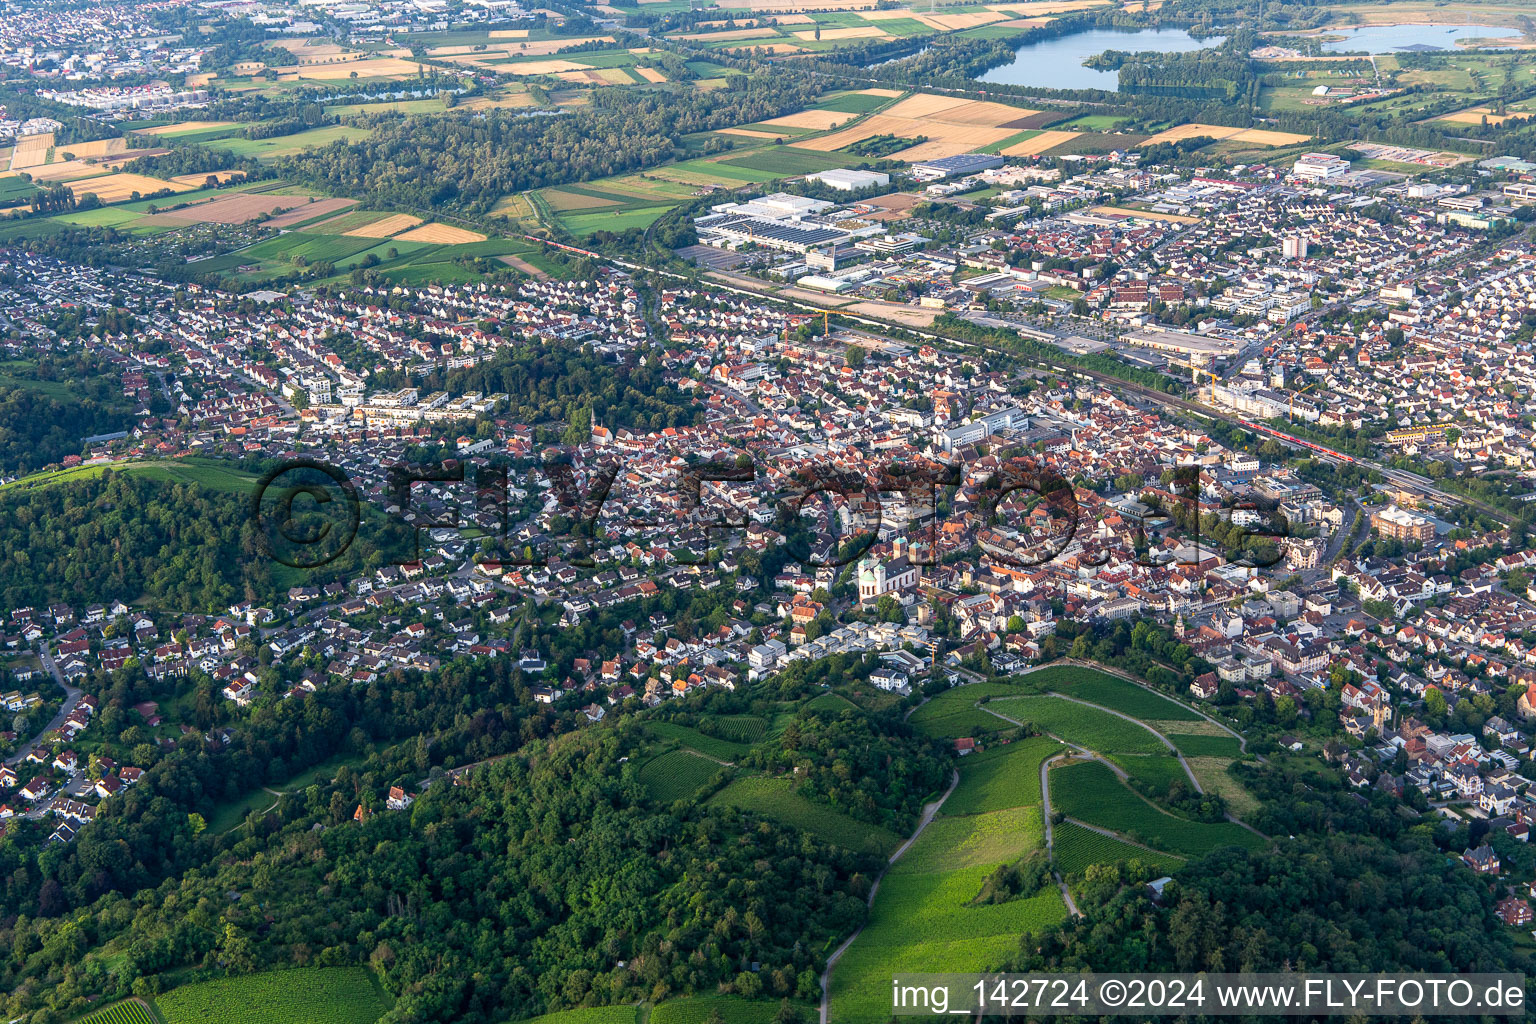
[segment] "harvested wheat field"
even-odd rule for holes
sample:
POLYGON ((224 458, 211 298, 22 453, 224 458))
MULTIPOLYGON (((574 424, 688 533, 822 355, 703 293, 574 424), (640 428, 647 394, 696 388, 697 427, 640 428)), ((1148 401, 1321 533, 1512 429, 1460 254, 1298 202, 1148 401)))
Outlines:
POLYGON ((395 214, 343 233, 352 237, 384 238, 421 224, 421 218, 406 214, 395 214))
POLYGON ((888 98, 896 98, 904 94, 904 90, 880 88, 871 88, 869 89, 859 90, 857 94, 888 98))
POLYGON ((1494 113, 1489 107, 1479 106, 1445 115, 1436 120, 1462 124, 1481 125, 1485 118, 1488 125, 1500 126, 1509 121, 1526 120, 1536 116, 1528 112, 1513 111, 1502 115, 1494 113))
POLYGON ((135 192, 142 196, 163 190, 188 191, 191 186, 131 173, 115 173, 66 184, 77 197, 87 194, 96 194, 102 203, 115 203, 133 198, 135 192))
POLYGON ((664 73, 658 69, 654 68, 636 66, 633 70, 649 83, 664 83, 668 81, 664 73))
POLYGON ((1114 0, 1041 0, 1041 2, 1007 3, 987 5, 991 10, 1023 16, 1032 16, 1072 12, 1100 7, 1108 3, 1112 4, 1114 0))
POLYGON ((1073 138, 1075 133, 1056 130, 1058 131, 1044 131, 1037 135, 1001 150, 1001 156, 1032 156, 1041 154, 1073 138))
POLYGON ((848 122, 858 115, 851 113, 810 109, 764 121, 760 124, 805 129, 826 130, 848 122))
POLYGON ((320 81, 349 79, 355 74, 358 79, 385 78, 398 78, 416 76, 425 66, 413 61, 396 58, 372 58, 363 60, 347 61, 324 65, 305 65, 289 68, 275 68, 280 81, 314 80, 320 81))
POLYGON ((893 154, 893 158, 908 162, 962 154, 1007 138, 1016 130, 1000 126, 1037 112, 999 103, 920 94, 903 100, 883 113, 869 116, 857 125, 830 135, 790 143, 793 147, 823 152, 833 152, 872 137, 887 135, 903 138, 924 137, 928 140, 893 154))
POLYGON ((1189 123, 1165 130, 1150 137, 1139 145, 1145 146, 1163 142, 1177 142, 1196 138, 1207 137, 1222 141, 1230 141, 1275 147, 1300 144, 1309 141, 1313 136, 1292 133, 1196 123, 1189 123))
POLYGON ((942 96, 931 94, 916 94, 887 109, 885 113, 889 116, 907 118, 918 118, 931 117, 949 109, 962 106, 975 101, 960 97, 942 96))
MULTIPOLYGON (((876 38, 886 38, 886 33, 873 24, 869 26, 826 28, 821 30, 819 39, 825 41, 835 41, 853 39, 876 38)), ((803 41, 812 41, 818 38, 815 29, 794 31, 792 34, 803 41)))
POLYGON ((341 198, 327 198, 304 203, 280 215, 274 217, 266 223, 271 227, 284 228, 299 224, 323 215, 337 213, 357 205, 357 200, 341 198))
POLYGON ((67 152, 73 159, 83 160, 123 153, 128 149, 127 140, 121 137, 87 142, 73 143, 58 147, 58 154, 62 160, 67 152))
POLYGON ((237 193, 193 206, 157 215, 149 219, 175 224, 197 223, 241 224, 263 214, 275 214, 301 205, 308 206, 308 196, 251 195, 237 193))
POLYGON ((525 29, 505 29, 503 30, 492 30, 489 34, 490 39, 523 39, 527 38, 529 34, 529 30, 525 29))
POLYGON ((445 244, 460 244, 485 240, 485 235, 464 229, 438 223, 429 223, 396 236, 397 240, 415 241, 445 244))
POLYGON ((282 49, 296 56, 308 56, 312 57, 331 56, 347 52, 342 46, 328 39, 315 38, 273 39, 271 45, 278 49, 282 49))
POLYGON ((586 66, 565 59, 553 59, 495 66, 499 70, 512 75, 551 75, 589 70, 586 66))
POLYGON ((234 126, 238 122, 213 120, 189 121, 143 129, 134 129, 135 133, 154 136, 187 134, 201 131, 234 126))
POLYGON ((28 168, 27 172, 34 182, 57 182, 70 181, 102 175, 103 168, 77 160, 69 160, 28 168))
POLYGON ((48 153, 54 143, 54 137, 52 133, 22 136, 16 141, 11 155, 10 170, 15 171, 42 165, 47 162, 48 153))
POLYGON ((923 24, 938 31, 951 32, 979 27, 1008 19, 1008 14, 992 11, 952 14, 919 14, 913 13, 911 17, 923 24))

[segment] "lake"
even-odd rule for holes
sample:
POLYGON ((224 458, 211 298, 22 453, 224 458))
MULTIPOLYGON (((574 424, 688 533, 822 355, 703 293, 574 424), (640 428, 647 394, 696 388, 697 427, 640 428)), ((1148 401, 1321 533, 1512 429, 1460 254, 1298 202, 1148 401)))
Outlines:
POLYGON ((1057 38, 1030 43, 1020 47, 1011 63, 993 69, 979 78, 981 82, 1063 89, 1098 89, 1118 92, 1118 70, 1103 70, 1084 67, 1082 61, 1108 50, 1131 52, 1187 52, 1221 45, 1226 37, 1214 36, 1198 40, 1182 29, 1161 29, 1131 30, 1095 29, 1057 38))
MULTIPOLYGON (((1459 39, 1518 39, 1520 32, 1515 28, 1481 25, 1448 26, 1419 24, 1372 26, 1343 31, 1346 38, 1324 43, 1322 49, 1326 52, 1363 52, 1373 54, 1385 54, 1409 50, 1442 49, 1453 50, 1462 49, 1454 42, 1459 39)), ((1331 30, 1326 34, 1337 34, 1331 30)))

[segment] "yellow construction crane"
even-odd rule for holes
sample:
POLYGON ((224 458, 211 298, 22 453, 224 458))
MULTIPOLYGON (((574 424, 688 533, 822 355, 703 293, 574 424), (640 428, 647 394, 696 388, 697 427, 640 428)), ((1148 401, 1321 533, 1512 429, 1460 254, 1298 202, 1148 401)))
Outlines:
POLYGON ((1289 411, 1288 418, 1294 420, 1294 410, 1295 398, 1309 390, 1318 386, 1318 382, 1315 382, 1297 391, 1290 392, 1289 397, 1289 411))
POLYGON ((1203 373, 1211 378, 1212 383, 1218 382, 1220 379, 1214 372, 1207 368, 1195 365, 1194 363, 1167 357, 1166 362, 1170 365, 1176 365, 1192 370, 1192 382, 1199 383, 1198 374, 1203 373))

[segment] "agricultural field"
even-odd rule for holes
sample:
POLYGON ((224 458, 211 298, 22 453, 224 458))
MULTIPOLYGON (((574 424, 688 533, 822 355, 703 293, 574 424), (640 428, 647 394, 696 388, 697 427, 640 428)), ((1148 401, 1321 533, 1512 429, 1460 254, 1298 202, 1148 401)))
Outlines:
POLYGON ((970 815, 937 817, 883 879, 865 928, 833 969, 830 990, 833 1020, 884 1020, 889 1013, 891 975, 918 965, 925 971, 975 971, 980 964, 995 964, 1016 950, 1019 935, 1061 921, 1066 909, 1057 887, 1048 886, 1035 895, 999 904, 971 905, 986 878, 999 865, 1013 862, 1043 843, 1043 825, 1038 804, 970 815))
MULTIPOLYGON (((649 1024, 706 1024, 717 1010, 724 1024, 772 1024, 781 1004, 775 1000, 752 1000, 731 996, 698 996, 689 998, 672 999, 659 1004, 650 1011, 649 1024)), ((800 1005, 802 1019, 810 1019, 815 1012, 814 1008, 800 1005)), ((575 1022, 575 1024, 610 1024, 609 1021, 594 1022, 575 1022)), ((611 1022, 613 1024, 628 1024, 628 1022, 611 1022)))
POLYGON ((960 782, 940 811, 945 815, 969 815, 1040 803, 1040 763, 1063 750, 1061 745, 1047 737, 1031 737, 1004 745, 995 745, 980 753, 968 755, 959 762, 960 782))
POLYGON ((1203 722, 1197 713, 1179 703, 1124 679, 1091 669, 1068 666, 1052 666, 1029 673, 1025 678, 1031 684, 1044 689, 1100 705, 1143 720, 1203 722))
POLYGON ((1256 848, 1264 842, 1261 838, 1230 822, 1208 823, 1181 818, 1156 808, 1127 787, 1104 765, 1095 761, 1082 761, 1053 768, 1050 775, 1053 808, 1089 824, 1116 831, 1154 848, 1187 856, 1200 856, 1229 845, 1256 848))
POLYGON ((289 135, 258 139, 249 139, 238 137, 226 137, 200 141, 198 144, 214 149, 231 152, 238 158, 270 159, 297 154, 306 150, 325 146, 337 141, 350 142, 366 138, 371 130, 350 125, 330 125, 315 128, 289 135))
POLYGON ((154 1003, 165 1024, 269 1024, 273 1021, 301 1020, 309 1024, 374 1024, 389 1008, 389 1002, 375 978, 362 967, 337 967, 282 970, 183 985, 155 998, 154 1003))
POLYGON ((95 194, 104 205, 137 198, 164 190, 182 192, 190 190, 193 186, 131 173, 113 173, 70 182, 65 184, 77 198, 87 194, 95 194))
POLYGON ((814 802, 796 792, 788 779, 773 779, 753 776, 736 780, 710 799, 709 805, 730 806, 757 813, 786 825, 806 831, 825 841, 853 850, 886 856, 900 844, 901 838, 884 828, 857 820, 828 806, 814 802))
POLYGON ((1063 875, 1069 879, 1080 875, 1092 864, 1112 864, 1124 861, 1136 860, 1155 865, 1164 872, 1172 872, 1184 863, 1186 859, 1171 854, 1157 853, 1102 834, 1069 821, 1053 826, 1053 849, 1055 862, 1063 875))
POLYGON ((651 733, 664 740, 669 740, 721 761, 732 761, 746 754, 750 748, 747 744, 734 742, 705 734, 698 730, 675 722, 659 721, 649 723, 647 727, 651 733))
POLYGON ((1196 138, 1208 137, 1220 141, 1231 141, 1265 146, 1280 147, 1305 143, 1311 139, 1311 135, 1197 123, 1187 123, 1166 130, 1151 136, 1139 144, 1144 146, 1165 142, 1178 142, 1196 138))
POLYGON ((1002 684, 979 684, 951 689, 938 695, 912 713, 908 721, 924 735, 949 739, 975 736, 1003 732, 1013 728, 1012 724, 977 707, 976 702, 985 696, 998 697, 1013 697, 1019 694, 1018 688, 1002 684))
POLYGON ((717 763, 686 750, 674 749, 656 756, 639 768, 639 779, 649 795, 659 803, 668 804, 691 797, 723 769, 717 763))
POLYGON ((1054 735, 1101 753, 1154 754, 1164 753, 1167 749, 1153 732, 1140 725, 1112 715, 1105 711, 1047 695, 997 699, 989 703, 990 708, 1017 720, 1029 722, 1054 735))
POLYGON ((137 999, 130 999, 91 1014, 79 1020, 75 1024, 160 1024, 145 1004, 137 999))
POLYGON ((880 112, 866 116, 851 127, 810 138, 802 138, 786 144, 794 148, 826 153, 836 152, 878 136, 927 140, 891 154, 892 158, 910 162, 956 155, 1008 139, 1029 126, 1016 123, 1039 112, 989 101, 977 101, 959 97, 918 94, 909 97, 880 112))
POLYGON ((1172 784, 1176 781, 1188 788, 1190 784, 1189 776, 1177 758, 1170 754, 1147 754, 1143 755, 1115 754, 1110 759, 1134 780, 1146 786, 1158 796, 1166 796, 1172 784))
POLYGON ((1192 735, 1169 733, 1168 737, 1185 757, 1215 757, 1233 760, 1241 756, 1239 740, 1229 735, 1192 735))
POLYGON ((750 715, 719 715, 707 718, 702 724, 707 732, 728 741, 750 745, 756 744, 762 740, 768 728, 768 721, 760 716, 750 715))
POLYGON ((638 1016, 638 1007, 630 1005, 603 1007, 586 1007, 554 1012, 525 1020, 518 1024, 636 1024, 638 1016))

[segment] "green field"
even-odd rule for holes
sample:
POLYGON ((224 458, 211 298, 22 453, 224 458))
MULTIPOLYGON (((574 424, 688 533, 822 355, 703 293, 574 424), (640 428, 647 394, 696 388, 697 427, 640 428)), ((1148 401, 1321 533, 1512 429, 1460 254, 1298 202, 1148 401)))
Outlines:
POLYGON ((1053 696, 1036 696, 1002 698, 990 702, 989 707, 1012 718, 1031 723, 1058 737, 1101 753, 1124 753, 1153 754, 1163 752, 1167 749, 1153 732, 1140 725, 1115 716, 1100 709, 1075 703, 1053 696))
POLYGON ((961 738, 1006 731, 1015 728, 1012 724, 975 706, 982 697, 1017 697, 1021 691, 1017 686, 998 683, 985 683, 955 687, 938 694, 913 712, 908 721, 923 734, 937 738, 961 738))
POLYGON ((0 201, 5 201, 28 198, 40 190, 35 185, 17 176, 0 177, 0 201))
POLYGON ((159 1024, 143 1003, 136 1000, 128 1000, 103 1009, 79 1020, 75 1024, 159 1024))
POLYGON ((848 162, 849 157, 779 146, 769 146, 742 157, 721 162, 726 166, 761 172, 774 176, 794 176, 826 170, 842 166, 848 162))
POLYGON ((586 1007, 554 1012, 525 1020, 519 1024, 636 1024, 638 1016, 638 1007, 633 1005, 621 1005, 605 1007, 586 1007))
POLYGON ((960 782, 941 809, 944 815, 966 815, 1040 803, 1040 765, 1041 761, 1063 751, 1061 745, 1047 737, 1031 737, 1021 741, 995 746, 981 753, 969 755, 959 761, 960 782))
POLYGON ((258 160, 296 154, 305 150, 328 145, 339 140, 349 142, 365 138, 372 132, 368 129, 345 125, 334 125, 315 128, 290 135, 252 140, 243 138, 221 138, 200 143, 214 149, 231 151, 236 157, 251 157, 258 160))
POLYGON ((1168 737, 1185 757, 1222 757, 1235 760, 1242 755, 1238 739, 1228 735, 1188 735, 1169 733, 1168 737))
POLYGON ((1066 912, 1060 892, 1052 885, 1032 896, 999 904, 971 905, 986 878, 997 865, 1011 862, 1040 845, 1044 831, 1038 806, 935 819, 882 882, 865 929, 836 965, 830 981, 833 1021, 882 1021, 889 1018, 891 976, 899 971, 975 971, 983 964, 996 965, 1017 950, 1020 935, 1061 921, 1066 912))
POLYGON ((1255 848, 1263 844, 1263 839, 1230 822, 1211 823, 1197 822, 1171 815, 1152 806, 1126 786, 1102 763, 1083 761, 1052 770, 1050 781, 1054 809, 1092 825, 1118 832, 1154 848, 1182 855, 1198 856, 1232 845, 1255 848))
POLYGON ((826 841, 852 850, 887 855, 901 843, 900 837, 882 827, 857 820, 830 807, 812 801, 796 792, 788 779, 773 779, 755 776, 736 780, 709 800, 709 804, 731 806, 756 813, 810 833, 826 841))
POLYGON ((701 722, 702 730, 731 742, 750 744, 755 744, 761 741, 768 728, 767 720, 757 715, 723 715, 708 717, 701 722))
MULTIPOLYGON (((815 109, 837 112, 861 114, 873 111, 895 102, 892 98, 862 94, 856 92, 819 100, 815 105, 815 109)), ((891 24, 885 21, 882 26, 891 24)))
POLYGON ((1190 788, 1190 778, 1176 757, 1170 754, 1153 754, 1141 755, 1115 754, 1110 758, 1136 781, 1148 787, 1159 797, 1166 796, 1172 783, 1177 781, 1190 788))
POLYGON ((371 974, 362 967, 296 968, 183 985, 155 998, 154 1003, 166 1024, 271 1024, 275 1021, 302 1021, 306 1024, 372 1024, 389 1010, 389 1002, 371 974))
POLYGON ((121 463, 105 466, 87 466, 27 476, 0 486, 4 490, 23 490, 94 478, 106 469, 176 483, 191 483, 214 490, 240 494, 249 494, 256 477, 222 465, 215 460, 193 459, 121 463))
POLYGON ((1133 860, 1153 865, 1165 872, 1172 872, 1184 863, 1183 858, 1168 854, 1156 853, 1110 837, 1068 821, 1053 827, 1053 844, 1056 864, 1063 875, 1069 879, 1082 874, 1088 866, 1095 864, 1109 864, 1133 860))
POLYGON ((617 213, 603 211, 560 216, 560 223, 574 235, 587 235, 599 231, 622 232, 631 228, 646 228, 658 218, 673 208, 669 206, 650 206, 617 213))
MULTIPOLYGON (((717 1009, 724 1024, 771 1024, 779 1010, 780 1002, 753 1000, 731 996, 697 996, 666 1001, 652 1008, 649 1019, 650 1024, 706 1024, 717 1009)), ((802 1020, 813 1019, 815 1009, 800 1005, 802 1020)), ((607 1022, 592 1022, 592 1024, 607 1024, 607 1022)))
POLYGON ((691 797, 722 769, 720 765, 696 754, 682 750, 671 750, 652 758, 639 768, 640 782, 652 798, 661 803, 666 804, 691 797))
POLYGON ((670 740, 721 761, 732 761, 746 754, 750 748, 746 745, 708 735, 696 729, 673 722, 659 721, 649 723, 648 728, 655 735, 664 740, 670 740))
POLYGON ((1140 719, 1168 721, 1201 721, 1200 715, 1177 702, 1121 678, 1091 669, 1068 666, 1053 666, 1028 674, 1027 682, 1042 688, 1103 706, 1140 719))

